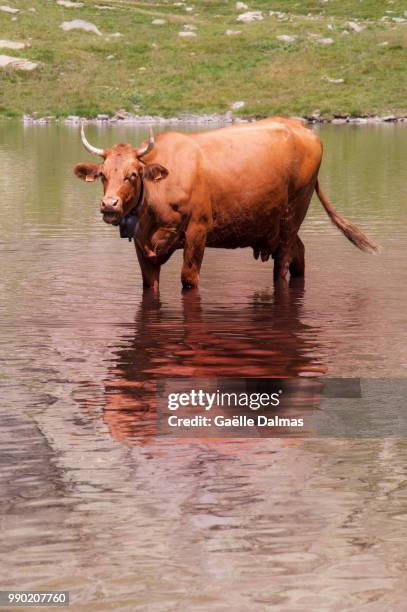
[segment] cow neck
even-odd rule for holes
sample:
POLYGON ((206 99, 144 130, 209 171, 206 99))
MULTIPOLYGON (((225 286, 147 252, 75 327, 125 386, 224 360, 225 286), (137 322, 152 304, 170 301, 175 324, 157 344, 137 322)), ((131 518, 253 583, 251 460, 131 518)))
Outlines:
POLYGON ((132 207, 128 213, 121 219, 120 224, 120 238, 127 238, 130 242, 134 237, 135 231, 137 227, 138 221, 137 216, 138 212, 142 207, 144 203, 145 197, 145 188, 143 179, 140 176, 141 182, 140 190, 136 204, 132 207))
POLYGON ((144 182, 142 177, 140 177, 141 183, 140 191, 137 202, 134 207, 130 210, 128 214, 134 214, 143 206, 145 198, 145 189, 144 182))

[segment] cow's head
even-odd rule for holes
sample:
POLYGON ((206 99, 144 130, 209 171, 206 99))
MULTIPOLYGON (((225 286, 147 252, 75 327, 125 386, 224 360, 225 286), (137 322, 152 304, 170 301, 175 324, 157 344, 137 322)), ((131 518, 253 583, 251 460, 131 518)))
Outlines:
POLYGON ((168 170, 159 164, 149 164, 142 160, 155 146, 155 140, 151 129, 148 143, 137 149, 128 144, 119 144, 107 149, 100 149, 91 145, 86 138, 82 123, 81 130, 82 142, 87 151, 103 158, 102 163, 81 163, 76 165, 74 169, 76 176, 88 182, 92 182, 100 178, 102 182, 104 193, 100 205, 100 210, 106 223, 118 225, 123 217, 136 207, 141 198, 143 180, 152 181, 157 181, 167 178, 168 170))

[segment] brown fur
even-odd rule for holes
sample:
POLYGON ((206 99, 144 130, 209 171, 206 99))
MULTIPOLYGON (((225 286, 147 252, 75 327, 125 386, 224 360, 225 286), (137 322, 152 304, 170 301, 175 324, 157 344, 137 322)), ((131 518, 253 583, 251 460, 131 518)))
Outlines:
POLYGON ((105 193, 100 207, 105 221, 117 225, 122 217, 135 207, 141 191, 141 180, 145 181, 145 202, 138 212, 138 227, 135 238, 136 249, 145 287, 158 288, 160 269, 176 249, 183 248, 184 256, 181 278, 184 288, 198 286, 200 268, 206 247, 226 248, 251 247, 256 258, 267 261, 271 256, 274 260, 274 277, 276 281, 284 279, 289 271, 293 276, 304 276, 304 247, 298 235, 315 189, 330 218, 351 242, 363 250, 372 252, 378 249, 362 232, 334 210, 321 191, 317 179, 322 157, 322 144, 317 134, 306 127, 298 120, 273 117, 255 123, 241 124, 203 133, 162 133, 157 136, 155 148, 140 161, 135 148, 130 145, 117 145, 105 151, 103 164, 78 164, 74 170, 80 178, 92 181, 101 176, 105 193))

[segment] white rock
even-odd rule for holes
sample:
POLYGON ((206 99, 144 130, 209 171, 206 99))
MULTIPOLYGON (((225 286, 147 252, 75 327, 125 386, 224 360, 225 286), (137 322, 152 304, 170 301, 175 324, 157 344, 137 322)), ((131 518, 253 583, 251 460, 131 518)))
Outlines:
POLYGON ((107 37, 110 38, 120 38, 124 35, 123 34, 119 32, 115 32, 111 34, 107 37))
POLYGON ((152 21, 152 25, 157 25, 162 26, 160 25, 164 25, 168 22, 164 19, 155 19, 152 21))
POLYGON ((364 28, 364 27, 357 23, 353 21, 348 21, 346 24, 347 28, 356 33, 357 33, 361 32, 364 28))
POLYGON ((64 31, 69 31, 77 29, 82 30, 96 34, 101 36, 102 34, 96 25, 86 21, 77 19, 79 20, 75 20, 67 22, 63 22, 59 27, 64 31))
POLYGON ((349 124, 350 123, 365 124, 367 124, 368 122, 367 118, 361 117, 352 117, 348 119, 349 124))
POLYGON ((229 29, 225 32, 227 36, 235 36, 241 34, 242 32, 241 30, 237 30, 229 29))
POLYGON ((0 55, 0 68, 11 68, 16 70, 31 71, 38 67, 38 63, 33 62, 29 60, 22 58, 12 57, 4 55, 0 55))
POLYGON ((398 23, 403 23, 407 20, 402 17, 394 17, 392 18, 393 22, 398 23))
POLYGON ((188 38, 196 37, 198 35, 194 32, 186 31, 182 31, 177 34, 181 37, 188 38))
POLYGON ((295 42, 298 38, 298 36, 294 35, 279 35, 276 37, 280 42, 291 43, 295 42))
POLYGON ((11 14, 19 13, 20 12, 19 9, 10 7, 10 6, 5 5, 1 5, 0 7, 0 11, 11 14))
POLYGON ((194 25, 190 24, 183 25, 184 31, 196 31, 197 29, 198 28, 194 25))
POLYGON ((36 13, 36 8, 32 7, 28 9, 30 12, 36 13))
POLYGON ((57 4, 66 8, 80 8, 84 6, 84 3, 80 2, 73 2, 69 0, 57 0, 57 4))
POLYGON ((260 21, 264 19, 263 15, 261 11, 249 11, 244 13, 243 13, 237 17, 237 21, 240 22, 246 23, 256 21, 260 21))
POLYGON ((99 10, 116 10, 116 7, 112 6, 102 5, 95 5, 95 8, 99 10))
POLYGON ((26 47, 24 43, 7 40, 0 40, 0 48, 14 49, 15 50, 22 49, 26 47))
POLYGON ((344 79, 342 78, 334 79, 327 77, 326 76, 326 80, 331 83, 336 84, 340 84, 344 83, 344 79))
POLYGON ((320 38, 315 41, 322 45, 330 45, 334 43, 334 40, 331 38, 320 38))
POLYGON ((245 102, 243 101, 236 101, 231 105, 231 109, 233 110, 237 110, 241 109, 245 107, 245 102))
POLYGON ((404 17, 407 17, 407 9, 404 13, 404 17))
POLYGON ((185 9, 187 12, 191 12, 193 11, 193 7, 187 6, 189 7, 185 7, 185 9))
POLYGON ((108 55, 106 58, 107 60, 111 60, 114 59, 115 56, 112 54, 108 55))
POLYGON ((278 19, 283 19, 286 17, 286 13, 279 11, 275 11, 271 10, 270 12, 269 10, 269 15, 272 16, 276 17, 278 19))
POLYGON ((388 46, 389 42, 388 41, 384 41, 378 44, 379 47, 383 47, 388 46))
POLYGON ((245 11, 246 10, 248 9, 248 5, 243 2, 236 2, 236 10, 240 11, 241 10, 245 11))

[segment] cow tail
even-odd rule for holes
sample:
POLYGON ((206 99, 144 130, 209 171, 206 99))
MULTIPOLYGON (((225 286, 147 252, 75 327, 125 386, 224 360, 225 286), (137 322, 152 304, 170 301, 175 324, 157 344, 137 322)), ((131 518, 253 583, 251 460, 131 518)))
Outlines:
POLYGON ((361 230, 344 217, 337 212, 327 199, 319 185, 319 180, 316 181, 315 190, 319 199, 333 224, 344 234, 349 241, 353 243, 356 247, 365 252, 372 253, 379 253, 380 247, 370 240, 367 237, 361 230))

